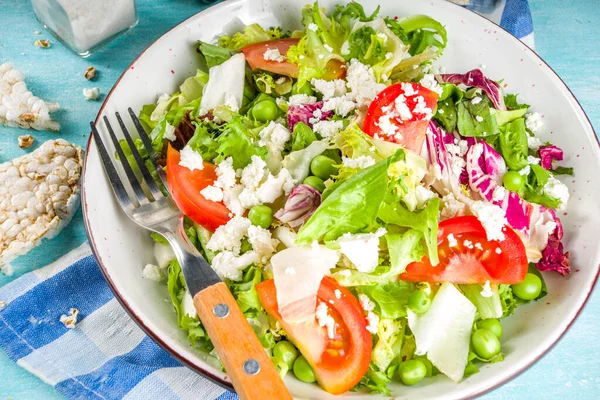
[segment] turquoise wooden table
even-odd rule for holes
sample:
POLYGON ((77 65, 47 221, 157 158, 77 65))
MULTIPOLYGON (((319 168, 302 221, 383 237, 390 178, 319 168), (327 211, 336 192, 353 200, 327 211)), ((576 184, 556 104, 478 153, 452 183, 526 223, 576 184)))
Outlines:
MULTIPOLYGON (((98 86, 105 95, 128 64, 149 44, 161 34, 177 23, 198 11, 204 5, 198 0, 137 0, 140 23, 136 28, 100 52, 85 60, 76 57, 59 44, 44 31, 34 17, 29 1, 21 0, 0 0, 0 63, 11 62, 25 73, 30 90, 43 99, 60 103, 62 109, 56 117, 62 124, 61 133, 33 132, 37 145, 50 138, 62 137, 84 147, 89 135, 88 122, 95 117, 102 101, 85 101, 82 94, 83 87, 98 86), (82 74, 89 65, 94 65, 99 72, 96 82, 87 82, 82 74), (50 49, 42 49, 32 46, 35 40, 48 38, 54 43, 50 49), (33 34, 37 29, 42 31, 40 35, 33 34)), ((595 38, 596 30, 600 23, 600 10, 596 0, 530 0, 535 28, 535 39, 537 51, 563 78, 582 104, 597 132, 600 132, 600 50, 595 38)), ((576 323, 559 344, 544 358, 520 377, 487 395, 486 399, 538 398, 551 399, 587 399, 598 398, 600 391, 600 324, 596 321, 600 314, 600 291, 596 290, 576 323)), ((86 240, 80 211, 73 221, 59 236, 12 263, 15 273, 11 276, 0 275, 0 286, 35 268, 49 263, 86 240)), ((0 399, 62 399, 56 391, 10 361, 4 353, 0 352, 0 399)), ((25 153, 17 145, 17 135, 25 133, 20 130, 0 127, 0 163, 25 153)))

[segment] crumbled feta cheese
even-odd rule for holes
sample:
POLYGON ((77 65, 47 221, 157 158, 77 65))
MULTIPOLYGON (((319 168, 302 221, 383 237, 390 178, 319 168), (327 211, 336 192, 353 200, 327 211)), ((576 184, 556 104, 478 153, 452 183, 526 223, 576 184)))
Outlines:
POLYGON ((495 250, 496 254, 501 254, 502 252, 501 248, 499 247, 498 246, 495 250))
POLYGON ((100 94, 100 90, 97 86, 93 88, 84 88, 83 91, 83 95, 86 100, 97 100, 100 94))
POLYGON ((56 103, 52 103, 46 102, 33 95, 27 88, 24 78, 24 74, 20 71, 16 69, 9 63, 0 64, 0 125, 29 129, 58 131, 61 127, 57 122, 51 119, 50 114, 58 110, 60 106, 56 103))
POLYGON ((241 181, 245 188, 258 188, 265 177, 267 172, 266 168, 266 164, 263 159, 258 156, 254 155, 251 158, 251 163, 249 164, 242 170, 241 181))
POLYGON ((331 140, 339 131, 343 129, 343 121, 339 120, 332 120, 328 121, 324 119, 323 121, 319 121, 313 124, 313 129, 316 133, 320 134, 323 139, 331 140))
POLYGON ((484 120, 483 117, 482 117, 478 115, 476 115, 475 118, 477 122, 482 122, 484 120))
POLYGON ((308 122, 311 124, 315 124, 321 121, 322 117, 323 117, 322 112, 323 111, 319 108, 318 108, 314 110, 311 118, 309 118, 308 122))
POLYGON ((465 204, 457 200, 453 194, 450 193, 442 197, 442 204, 443 206, 441 214, 442 218, 451 218, 457 216, 464 215, 466 206, 465 204))
POLYGON ((166 121, 165 130, 163 134, 163 138, 166 139, 170 141, 175 141, 177 138, 175 134, 175 127, 170 124, 167 122, 166 121))
POLYGON ((291 138, 291 132, 284 126, 271 120, 268 126, 263 129, 259 134, 260 138, 258 145, 267 147, 268 153, 266 159, 266 163, 270 170, 277 171, 281 166, 281 162, 283 159, 282 153, 285 147, 285 145, 291 138))
POLYGON ((471 102, 474 106, 475 105, 480 103, 483 99, 481 97, 477 96, 475 97, 471 100, 471 102))
POLYGON ((314 23, 310 23, 307 27, 308 30, 315 32, 318 30, 318 26, 314 23))
POLYGON ((475 248, 479 250, 483 251, 483 247, 481 243, 477 242, 474 245, 475 248))
POLYGON ((322 108, 323 111, 334 111, 338 115, 343 117, 347 116, 350 112, 356 108, 356 104, 351 98, 351 96, 346 95, 338 97, 333 97, 325 101, 322 108))
POLYGON ((539 158, 532 156, 528 156, 527 160, 529 164, 533 164, 535 165, 539 164, 541 160, 539 158))
POLYGON ((217 179, 214 186, 224 189, 232 188, 236 183, 236 172, 233 166, 233 161, 232 157, 228 157, 219 163, 216 168, 217 179))
POLYGON ((503 200, 506 194, 506 189, 502 186, 497 186, 494 190, 492 194, 492 200, 498 202, 503 200))
POLYGON ((20 148, 30 148, 34 141, 34 137, 30 135, 22 135, 18 137, 18 144, 20 148))
POLYGON ((375 305, 366 294, 359 294, 359 302, 364 311, 368 312, 374 310, 375 306, 375 305))
POLYGON ((327 80, 312 78, 311 83, 315 90, 322 94, 324 100, 345 95, 347 91, 346 86, 346 81, 339 79, 328 81, 327 80))
POLYGON ((285 56, 284 56, 280 53, 279 49, 275 48, 276 49, 268 49, 264 52, 263 57, 264 60, 269 61, 283 62, 285 60, 285 56))
POLYGON ((342 294, 340 290, 339 289, 335 289, 334 292, 334 294, 337 299, 341 299, 342 294))
POLYGON ((187 168, 192 171, 197 170, 201 170, 204 168, 202 156, 197 152, 192 149, 188 144, 180 151, 180 158, 179 165, 183 167, 187 168))
POLYGON ((207 243, 207 249, 214 251, 230 251, 235 256, 239 255, 241 248, 241 240, 248 234, 248 230, 252 225, 250 220, 241 216, 235 216, 224 225, 218 227, 207 243))
POLYGON ((38 245, 42 239, 55 237, 69 221, 79 206, 79 182, 82 164, 82 149, 62 139, 48 141, 32 152, 0 164, 0 265, 9 263, 13 259, 27 252, 38 245))
POLYGON ((534 136, 528 136, 528 148, 533 151, 537 151, 542 144, 543 144, 541 140, 534 136))
POLYGON ((465 240, 463 243, 464 246, 469 249, 473 249, 474 248, 473 243, 473 242, 469 240, 465 240))
POLYGON ((333 48, 329 45, 328 44, 324 44, 324 47, 327 51, 332 52, 333 52, 333 48))
POLYGON ((421 80, 419 82, 421 85, 435 92, 440 96, 441 96, 443 90, 433 74, 425 74, 421 80))
POLYGON ((459 244, 458 243, 455 237, 451 232, 447 237, 448 241, 448 242, 449 247, 455 247, 459 244))
POLYGON ((289 105, 310 104, 317 102, 317 98, 313 96, 310 96, 306 94, 296 94, 291 96, 290 97, 288 103, 289 105))
POLYGON ((368 323, 366 330, 373 334, 377 334, 377 327, 379 323, 379 318, 376 314, 371 311, 369 311, 366 318, 368 323))
POLYGON ((459 149, 459 153, 458 155, 462 157, 467 153, 468 149, 468 142, 465 140, 459 140, 458 143, 459 149))
POLYGON ((275 251, 276 247, 279 243, 279 240, 273 239, 269 230, 258 226, 253 225, 248 228, 247 234, 249 243, 251 244, 254 251, 262 263, 266 263, 275 251))
POLYGON ((259 258, 256 252, 252 251, 249 251, 237 257, 232 251, 223 251, 217 254, 216 254, 212 261, 211 266, 222 279, 229 279, 233 281, 238 281, 242 279, 243 274, 243 270, 251 264, 259 262, 259 258))
POLYGON ((384 89, 386 88, 386 84, 378 83, 377 82, 372 68, 362 63, 355 59, 351 59, 347 71, 346 77, 347 81, 347 85, 359 107, 368 106, 376 95, 384 89))
POLYGON ((470 207, 471 211, 479 220, 485 229, 488 240, 497 240, 499 241, 504 240, 505 236, 503 232, 503 229, 507 222, 504 210, 498 206, 484 201, 475 201, 470 207))
POLYGON ((288 195, 295 185, 294 181, 290 173, 286 168, 282 168, 276 177, 269 173, 268 177, 264 183, 260 186, 256 192, 260 202, 265 204, 272 203, 283 195, 288 195))
POLYGON ((525 121, 527 129, 531 130, 535 134, 543 125, 542 115, 536 112, 532 112, 534 113, 529 113, 525 115, 525 121))
POLYGON ((207 200, 215 202, 219 202, 223 201, 223 198, 224 194, 222 189, 211 185, 206 187, 200 191, 200 194, 207 200))
POLYGON ((75 308, 71 308, 66 316, 65 314, 61 315, 59 321, 64 324, 64 326, 68 328, 68 329, 72 329, 76 327, 79 311, 79 310, 75 308))
POLYGON ((445 113, 443 109, 439 109, 436 111, 440 114, 444 114, 445 113))
POLYGON ((316 309, 315 316, 319 326, 327 328, 328 336, 331 340, 335 338, 335 333, 336 327, 335 320, 328 313, 328 308, 326 303, 320 302, 316 309))
POLYGON ((394 138, 401 140, 403 135, 399 132, 399 128, 393 120, 397 115, 391 113, 389 114, 385 114, 380 117, 376 123, 380 130, 381 135, 394 138))
POLYGON ((561 203, 559 209, 563 209, 565 208, 570 196, 569 191, 567 186, 557 179, 555 177, 551 176, 546 184, 543 188, 543 192, 547 195, 554 198, 558 199, 561 203))
POLYGON ((225 205, 233 214, 237 216, 241 215, 245 212, 245 208, 242 205, 239 197, 242 192, 244 188, 242 185, 237 185, 230 188, 224 189, 223 194, 223 201, 225 205))
POLYGON ((362 169, 369 167, 375 164, 376 162, 373 157, 366 155, 365 155, 354 158, 342 157, 343 165, 349 168, 362 169))
POLYGON ((171 97, 172 96, 168 93, 163 93, 159 95, 158 94, 156 104, 158 105, 163 102, 166 101, 168 101, 171 97))
POLYGON ((531 169, 530 165, 526 165, 525 167, 518 171, 519 174, 523 176, 528 176, 530 173, 531 169))
POLYGON ((239 109, 239 102, 235 95, 232 94, 228 92, 224 93, 224 98, 223 105, 229 107, 232 111, 237 112, 239 109))
POLYGON ((401 87, 406 97, 410 97, 414 96, 418 93, 415 89, 413 85, 411 83, 403 82, 401 83, 401 87))
POLYGON ((375 233, 363 234, 343 234, 338 240, 340 247, 340 252, 348 258, 360 272, 370 273, 376 269, 379 261, 379 238, 387 232, 384 228, 379 228, 375 233))
POLYGON ((482 289, 482 290, 480 293, 482 297, 488 298, 493 296, 494 293, 491 287, 490 282, 488 279, 483 286, 482 289))
POLYGON ((160 268, 156 265, 152 264, 146 264, 143 269, 142 274, 142 276, 146 279, 151 280, 156 282, 160 282, 162 281, 164 277, 162 272, 160 268))
POLYGON ((417 96, 416 99, 417 101, 413 109, 413 113, 418 114, 422 114, 425 116, 421 119, 427 119, 427 120, 431 119, 433 115, 432 113, 432 109, 428 107, 427 106, 426 104, 423 96, 417 96))
MULTIPOLYGON (((401 120, 406 121, 412 119, 413 117, 412 113, 406 103, 406 99, 404 95, 400 95, 394 100, 395 110, 398 114, 401 120)), ((412 89, 412 86, 408 86, 411 87, 412 89)))

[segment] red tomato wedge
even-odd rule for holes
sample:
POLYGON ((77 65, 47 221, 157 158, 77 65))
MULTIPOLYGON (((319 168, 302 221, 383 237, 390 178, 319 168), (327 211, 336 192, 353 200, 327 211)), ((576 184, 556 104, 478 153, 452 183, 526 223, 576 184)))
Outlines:
POLYGON ((427 282, 436 283, 449 282, 457 284, 482 284, 488 281, 492 283, 514 284, 523 281, 528 269, 528 264, 525 247, 519 236, 508 225, 504 231, 505 241, 487 241, 486 233, 480 221, 474 216, 454 217, 439 223, 438 238, 438 250, 440 262, 437 266, 432 266, 428 258, 424 257, 420 262, 414 262, 408 265, 405 272, 399 276, 401 280, 416 282, 427 282))
POLYGON ((368 370, 371 358, 372 344, 371 334, 366 330, 367 324, 362 308, 356 298, 345 288, 341 286, 331 277, 326 277, 322 280, 318 293, 318 301, 327 304, 329 311, 329 315, 333 317, 336 323, 336 335, 334 339, 329 338, 325 327, 320 327, 315 320, 298 324, 290 324, 283 321, 278 310, 277 297, 275 284, 273 279, 260 283, 256 287, 260 301, 269 315, 277 319, 285 331, 287 336, 298 348, 312 367, 317 380, 322 388, 331 394, 342 394, 354 387, 368 370), (336 290, 342 293, 339 299, 335 296, 336 290))
POLYGON ((259 69, 278 74, 288 76, 293 78, 297 78, 299 73, 298 65, 287 61, 287 59, 280 62, 273 60, 265 60, 264 54, 267 50, 274 49, 279 50, 280 54, 284 56, 286 55, 289 48, 298 44, 299 39, 287 38, 252 44, 244 47, 240 49, 244 54, 248 63, 253 70, 259 69))
POLYGON ((179 209, 188 217, 205 228, 214 231, 220 226, 226 224, 229 219, 229 210, 221 203, 211 201, 206 199, 199 193, 202 189, 213 184, 217 178, 214 165, 206 162, 203 163, 204 167, 202 170, 196 170, 192 171, 185 167, 179 166, 180 156, 179 152, 169 145, 167 153, 167 183, 172 196, 179 209))
POLYGON ((420 153, 424 141, 428 124, 432 117, 432 113, 436 106, 438 97, 437 93, 422 86, 414 83, 397 83, 386 88, 376 96, 368 108, 363 127, 364 132, 372 136, 403 145, 405 148, 420 153))

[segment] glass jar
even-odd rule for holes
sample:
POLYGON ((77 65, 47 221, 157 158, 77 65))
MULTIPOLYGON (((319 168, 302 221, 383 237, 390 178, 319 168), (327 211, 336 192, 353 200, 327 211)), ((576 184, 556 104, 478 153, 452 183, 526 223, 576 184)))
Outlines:
POLYGON ((138 22, 134 0, 31 0, 34 11, 38 20, 62 43, 74 52, 82 57, 87 57, 106 44, 135 26, 138 22))

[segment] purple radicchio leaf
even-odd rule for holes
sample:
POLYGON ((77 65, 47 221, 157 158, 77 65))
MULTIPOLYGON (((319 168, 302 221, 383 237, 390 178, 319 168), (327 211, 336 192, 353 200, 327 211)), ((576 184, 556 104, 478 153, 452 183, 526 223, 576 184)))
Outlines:
POLYGON ((457 85, 462 84, 469 87, 476 87, 482 89, 487 95, 496 109, 501 110, 506 110, 504 99, 503 91, 500 85, 496 82, 486 77, 480 69, 474 69, 464 74, 444 74, 438 75, 442 82, 448 82, 457 85))
POLYGON ((553 209, 542 206, 540 206, 540 211, 543 212, 549 212, 552 218, 552 219, 556 224, 556 228, 555 233, 558 240, 562 240, 563 236, 563 227, 560 219, 556 214, 555 210, 553 209))
POLYGON ((466 157, 466 168, 468 175, 469 185, 472 190, 486 200, 501 207, 506 213, 506 217, 509 224, 513 229, 519 230, 527 232, 529 229, 530 218, 529 217, 531 205, 519 197, 516 193, 505 190, 499 192, 500 196, 495 193, 501 185, 503 175, 506 173, 506 165, 502 156, 483 140, 469 148, 466 157))
POLYGON ((301 184, 293 188, 289 196, 286 201, 284 208, 275 213, 275 217, 294 228, 300 226, 305 223, 321 204, 321 193, 313 187, 303 184, 301 184))
POLYGON ((544 168, 548 170, 552 170, 552 165, 553 161, 562 161, 564 156, 563 151, 558 147, 554 145, 550 145, 546 146, 540 146, 538 150, 538 155, 541 160, 540 165, 544 168))
POLYGON ((291 132, 298 122, 303 122, 311 128, 313 127, 313 123, 333 117, 333 111, 322 111, 324 101, 314 103, 293 105, 289 106, 287 117, 288 127, 291 132))
POLYGON ((548 271, 555 271, 564 276, 567 276, 570 272, 571 267, 569 259, 570 255, 569 252, 564 252, 564 247, 558 236, 558 228, 553 234, 549 236, 548 244, 542 252, 542 258, 536 265, 537 269, 543 272, 548 271))

